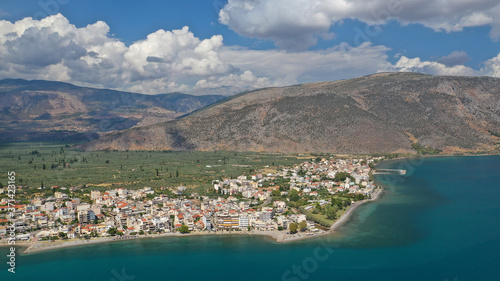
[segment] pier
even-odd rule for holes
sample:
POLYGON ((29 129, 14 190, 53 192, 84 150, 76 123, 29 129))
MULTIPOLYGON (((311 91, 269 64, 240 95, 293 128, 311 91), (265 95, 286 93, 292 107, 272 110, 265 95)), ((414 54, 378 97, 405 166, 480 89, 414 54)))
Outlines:
POLYGON ((392 174, 405 175, 407 171, 403 169, 377 169, 372 173, 375 174, 392 174))

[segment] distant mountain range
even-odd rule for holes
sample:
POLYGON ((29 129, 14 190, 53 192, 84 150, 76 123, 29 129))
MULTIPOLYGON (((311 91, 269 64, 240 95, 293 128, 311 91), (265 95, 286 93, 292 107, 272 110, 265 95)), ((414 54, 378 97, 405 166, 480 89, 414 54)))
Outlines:
POLYGON ((364 153, 413 152, 420 147, 438 149, 445 152, 484 151, 498 150, 500 142, 500 79, 485 77, 460 77, 434 76, 411 73, 382 73, 359 78, 330 82, 321 82, 277 88, 268 88, 239 94, 198 110, 182 118, 152 125, 110 133, 79 147, 91 150, 208 150, 255 151, 364 153))
POLYGON ((146 95, 112 90, 81 87, 66 83, 36 80, 30 81, 19 79, 0 80, 0 141, 52 140, 77 141, 82 141, 94 139, 102 133, 130 128, 135 126, 148 125, 173 119, 225 98, 221 95, 214 95, 196 96, 179 93, 175 93, 155 95, 146 95))

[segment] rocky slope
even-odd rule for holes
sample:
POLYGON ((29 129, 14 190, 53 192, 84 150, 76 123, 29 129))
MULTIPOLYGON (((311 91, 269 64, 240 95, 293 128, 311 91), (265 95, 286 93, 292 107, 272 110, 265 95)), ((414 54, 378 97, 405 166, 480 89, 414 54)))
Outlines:
POLYGON ((111 90, 80 87, 65 83, 46 81, 30 81, 18 79, 0 80, 0 140, 5 141, 66 139, 67 140, 85 140, 89 138, 94 138, 103 132, 126 129, 135 126, 148 125, 173 119, 226 97, 217 95, 203 96, 195 96, 178 93, 166 94, 152 96, 111 90))
POLYGON ((117 150, 230 150, 300 152, 328 152, 361 153, 413 151, 412 144, 416 143, 449 152, 480 150, 492 150, 498 147, 500 130, 500 79, 485 77, 457 77, 433 76, 410 73, 383 73, 354 79, 331 82, 321 82, 278 88, 270 88, 240 94, 202 109, 182 118, 149 126, 130 129, 109 134, 80 147, 92 150, 112 149, 117 150))

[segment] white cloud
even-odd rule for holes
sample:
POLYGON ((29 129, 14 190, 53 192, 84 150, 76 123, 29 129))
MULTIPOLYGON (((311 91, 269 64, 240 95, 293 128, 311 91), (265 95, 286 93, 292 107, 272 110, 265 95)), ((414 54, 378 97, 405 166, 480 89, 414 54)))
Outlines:
POLYGON ((333 24, 348 18, 357 19, 371 25, 382 25, 392 18, 404 24, 419 23, 438 31, 460 31, 467 27, 486 25, 492 25, 491 37, 496 39, 500 38, 500 2, 496 0, 479 0, 475 1, 463 0, 374 0, 370 1, 360 0, 318 0, 314 1, 304 0, 230 0, 219 13, 219 21, 226 25, 239 34, 247 37, 269 39, 275 41, 280 48, 291 51, 300 51, 316 44, 317 38, 329 30, 333 24))
POLYGON ((435 61, 422 61, 419 57, 409 58, 403 55, 396 63, 385 68, 381 68, 379 72, 385 71, 402 72, 416 72, 434 75, 468 76, 488 76, 500 78, 500 53, 497 56, 486 61, 482 64, 484 65, 481 69, 477 70, 461 65, 448 66, 442 63, 435 61))
POLYGON ((195 89, 215 88, 224 87, 235 87, 240 89, 257 88, 261 88, 276 85, 278 84, 272 84, 268 78, 260 77, 255 76, 250 70, 246 70, 246 71, 239 75, 235 74, 230 74, 230 75, 217 78, 213 77, 206 79, 200 80, 195 84, 195 89))
POLYGON ((136 42, 127 47, 123 42, 109 35, 109 26, 102 21, 82 28, 74 27, 63 15, 55 15, 38 21, 29 18, 13 23, 0 20, 0 78, 10 78, 45 79, 72 82, 78 84, 128 90, 151 94, 175 91, 189 91, 193 89, 215 89, 219 87, 230 88, 234 91, 322 80, 331 80, 354 77, 375 72, 387 64, 386 46, 373 46, 367 43, 355 48, 345 44, 323 51, 311 51, 299 53, 288 53, 276 50, 251 50, 239 47, 228 47, 223 45, 223 38, 219 35, 203 40, 196 37, 187 27, 171 31, 159 30, 136 42))
POLYGON ((177 83, 164 78, 157 78, 159 79, 148 80, 144 80, 139 83, 132 86, 128 90, 141 93, 148 94, 154 94, 172 92, 183 92, 188 90, 191 88, 187 85, 183 84, 177 84, 177 83))
POLYGON ((39 20, 28 18, 13 23, 6 21, 0 21, 0 60, 2 65, 0 72, 1 77, 37 78, 64 81, 74 81, 96 85, 105 85, 116 87, 121 81, 120 76, 122 72, 123 53, 126 49, 125 44, 108 36, 109 26, 105 23, 100 21, 82 28, 77 28, 73 25, 63 16, 59 14, 39 20))
MULTIPOLYGON (((206 93, 229 93, 256 88, 320 81, 327 81, 351 78, 383 71, 411 71, 442 75, 486 75, 500 77, 500 55, 485 62, 479 71, 460 65, 468 59, 466 52, 454 52, 435 61, 423 61, 419 58, 400 57, 395 65, 388 62, 388 47, 372 45, 369 41, 354 47, 344 43, 326 50, 295 52, 275 50, 255 50, 234 46, 224 46, 222 36, 216 35, 204 40, 196 37, 187 27, 171 31, 159 30, 150 34, 144 39, 127 46, 121 41, 111 36, 109 26, 101 21, 79 28, 75 27, 61 14, 38 20, 27 18, 16 22, 0 21, 0 78, 19 78, 64 81, 86 86, 95 86, 153 94, 177 91, 188 92, 196 91, 206 93)), ((249 2, 246 9, 256 9, 257 0, 249 2)), ((334 36, 323 33, 324 37, 334 36)))
POLYGON ((133 43, 124 54, 125 62, 125 67, 131 70, 130 81, 140 81, 144 79, 159 79, 167 74, 173 77, 175 81, 183 76, 198 76, 203 77, 213 75, 218 75, 230 73, 235 70, 231 66, 222 62, 218 56, 218 50, 222 45, 222 36, 216 35, 209 39, 201 40, 195 37, 193 33, 189 31, 188 26, 180 30, 169 31, 159 30, 147 36, 148 39, 133 43))
POLYGON ((396 64, 392 65, 387 68, 380 70, 383 71, 406 72, 417 72, 435 75, 452 75, 459 76, 478 75, 478 72, 470 68, 463 65, 457 65, 449 67, 444 64, 438 62, 432 61, 421 61, 421 59, 417 57, 415 58, 409 58, 403 55, 396 64))
MULTIPOLYGON (((204 40, 195 37, 188 27, 170 31, 160 30, 148 35, 146 39, 135 42, 127 47, 123 42, 109 35, 110 27, 102 21, 80 28, 72 25, 63 15, 59 14, 39 20, 28 18, 12 23, 8 21, 0 21, 0 78, 10 78, 43 79, 73 82, 78 84, 130 90, 153 94, 171 91, 181 91, 189 89, 200 80, 221 81, 235 80, 239 77, 242 81, 234 81, 244 85, 246 74, 242 71, 221 60, 219 56, 220 49, 223 45, 223 39, 220 34, 204 40)), ((255 81, 265 81, 257 77, 255 81)))
POLYGON ((221 52, 221 58, 226 61, 230 61, 233 66, 243 69, 250 69, 257 76, 267 77, 272 81, 274 81, 273 85, 285 85, 315 81, 328 81, 355 77, 377 72, 380 68, 386 68, 390 65, 387 61, 387 52, 389 48, 382 46, 373 46, 368 42, 356 47, 343 43, 338 46, 322 51, 306 51, 298 53, 292 53, 276 50, 252 50, 234 47, 226 47, 221 52))
POLYGON ((500 78, 500 54, 497 55, 497 56, 491 59, 487 60, 484 64, 485 65, 481 70, 481 75, 485 75, 495 77, 500 78))

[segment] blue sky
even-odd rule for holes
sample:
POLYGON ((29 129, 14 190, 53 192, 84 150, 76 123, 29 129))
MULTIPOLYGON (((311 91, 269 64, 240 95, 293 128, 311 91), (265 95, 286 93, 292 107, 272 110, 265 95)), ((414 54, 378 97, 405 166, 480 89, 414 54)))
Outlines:
POLYGON ((439 75, 475 75, 500 76, 500 20, 497 15, 500 10, 500 2, 489 0, 474 1, 416 0, 374 0, 369 2, 358 0, 232 0, 228 1, 178 0, 173 1, 67 0, 7 0, 0 2, 0 42, 0 78, 17 78, 57 80, 82 85, 120 89, 152 94, 174 91, 180 91, 200 93, 218 91, 232 92, 251 88, 350 78, 382 71, 413 71, 439 75))

